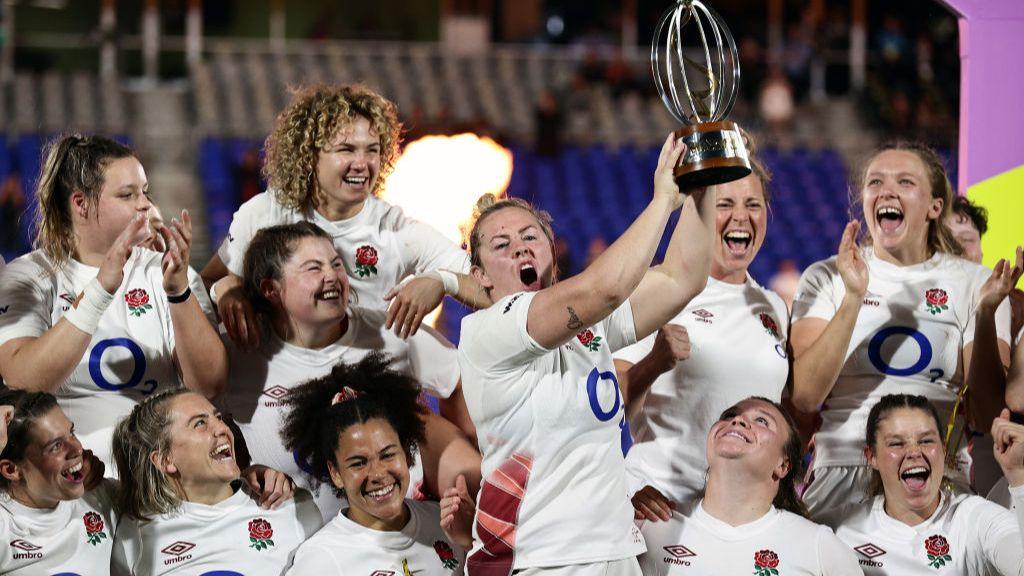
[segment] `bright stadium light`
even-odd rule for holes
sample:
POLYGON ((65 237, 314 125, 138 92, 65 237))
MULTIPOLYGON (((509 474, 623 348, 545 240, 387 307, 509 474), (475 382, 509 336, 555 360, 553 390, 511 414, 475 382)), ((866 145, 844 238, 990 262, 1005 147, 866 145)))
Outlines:
MULTIPOLYGON (((400 206, 408 216, 430 224, 458 245, 462 243, 462 230, 470 220, 476 200, 484 193, 490 193, 503 197, 511 179, 513 165, 512 152, 488 138, 467 133, 453 136, 427 136, 408 144, 396 163, 394 171, 388 178, 381 197, 391 203, 400 206)), ((439 311, 435 311, 425 320, 433 326, 439 311)))

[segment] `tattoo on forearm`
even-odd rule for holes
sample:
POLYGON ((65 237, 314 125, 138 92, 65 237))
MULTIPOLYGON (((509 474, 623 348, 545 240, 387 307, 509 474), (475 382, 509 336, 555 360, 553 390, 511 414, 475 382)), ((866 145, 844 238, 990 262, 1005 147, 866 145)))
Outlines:
POLYGON ((567 328, 574 330, 578 330, 584 327, 579 318, 572 307, 567 307, 569 318, 567 324, 567 328))

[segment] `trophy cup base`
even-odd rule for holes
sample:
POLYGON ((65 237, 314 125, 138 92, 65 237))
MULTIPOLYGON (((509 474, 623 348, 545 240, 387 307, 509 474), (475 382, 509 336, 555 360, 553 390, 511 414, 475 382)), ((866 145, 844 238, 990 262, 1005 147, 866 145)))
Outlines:
POLYGON ((721 121, 686 126, 676 131, 673 137, 683 140, 687 146, 687 152, 680 160, 673 173, 677 185, 683 190, 726 183, 743 178, 751 173, 749 155, 737 124, 730 121, 721 121))

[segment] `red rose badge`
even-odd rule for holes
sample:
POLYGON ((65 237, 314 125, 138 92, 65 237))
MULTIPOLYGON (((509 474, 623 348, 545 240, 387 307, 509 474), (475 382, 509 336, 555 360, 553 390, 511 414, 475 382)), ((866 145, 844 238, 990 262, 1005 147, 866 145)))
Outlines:
POLYGON ((274 546, 274 542, 271 539, 273 535, 273 530, 270 523, 266 520, 262 518, 257 518, 250 521, 248 525, 249 534, 251 543, 250 547, 260 550, 267 549, 268 546, 274 546))
POLYGON ((948 309, 947 303, 948 301, 948 295, 944 290, 936 288, 926 290, 926 306, 929 312, 934 315, 948 309))
POLYGON ((755 560, 754 573, 755 576, 776 576, 780 573, 776 569, 779 564, 779 557, 774 551, 768 550, 759 550, 754 555, 754 562, 755 560))
POLYGON ((356 251, 356 271, 360 278, 373 274, 377 274, 376 264, 378 263, 378 254, 376 249, 369 245, 360 246, 356 251))
POLYGON ((940 535, 932 535, 925 540, 925 545, 926 551, 929 561, 929 566, 938 569, 953 560, 949 554, 949 544, 945 537, 940 535))
POLYGON ((152 306, 149 302, 150 299, 148 294, 144 289, 136 288, 129 291, 125 294, 125 300, 128 306, 130 315, 138 317, 150 310, 152 306))
POLYGON ((602 338, 599 336, 595 336, 590 329, 587 329, 577 334, 577 338, 583 346, 593 352, 598 350, 600 346, 602 338))
POLYGON ((767 313, 760 313, 759 317, 762 324, 768 334, 777 339, 779 338, 779 329, 777 324, 773 318, 767 313))
POLYGON ((448 543, 439 539, 433 546, 441 561, 444 567, 450 570, 454 570, 458 564, 454 551, 448 543))
POLYGON ((102 540, 107 538, 104 529, 104 524, 101 516, 95 512, 88 512, 83 516, 83 520, 87 535, 87 542, 95 546, 99 544, 102 540))

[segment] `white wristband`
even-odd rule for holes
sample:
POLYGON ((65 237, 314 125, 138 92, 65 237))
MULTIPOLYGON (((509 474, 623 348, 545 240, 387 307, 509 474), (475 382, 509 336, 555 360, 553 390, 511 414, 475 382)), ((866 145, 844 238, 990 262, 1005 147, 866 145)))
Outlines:
POLYGON ((445 270, 434 270, 427 273, 420 275, 420 277, 429 278, 439 281, 442 283, 445 294, 453 297, 458 294, 459 286, 458 278, 455 273, 445 270))
POLYGON ((76 307, 72 307, 64 316, 70 323, 82 331, 90 335, 95 334, 102 316, 113 300, 114 295, 107 293, 95 277, 86 286, 76 307))

